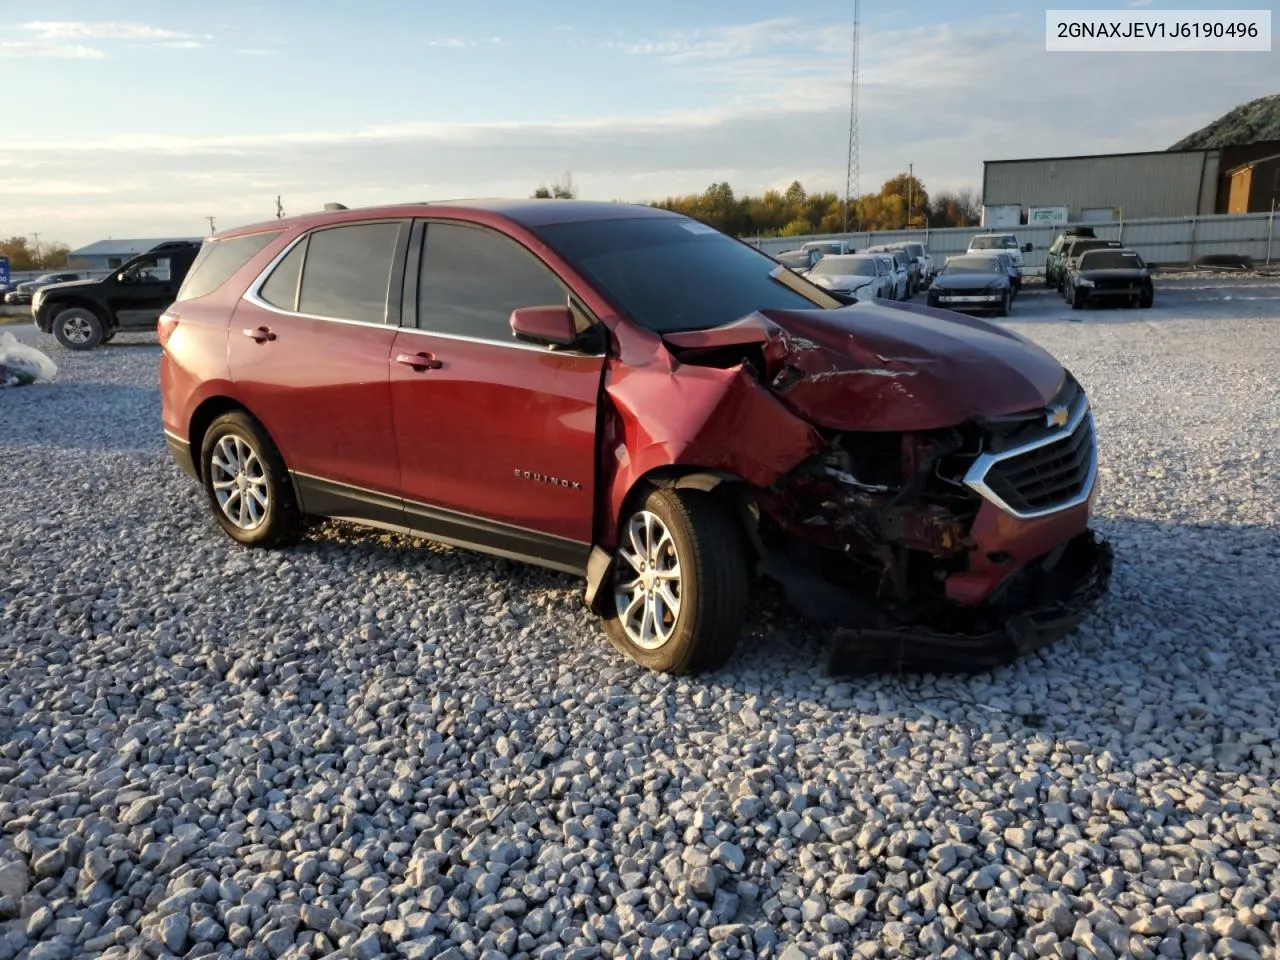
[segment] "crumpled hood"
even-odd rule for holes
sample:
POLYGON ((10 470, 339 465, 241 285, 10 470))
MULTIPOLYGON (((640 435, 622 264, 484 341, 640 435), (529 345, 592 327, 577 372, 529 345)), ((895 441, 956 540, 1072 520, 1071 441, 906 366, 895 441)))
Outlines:
POLYGON ((1046 406, 1061 388, 1065 370, 1052 356, 1028 340, 993 323, 943 310, 881 301, 828 310, 762 311, 718 328, 665 335, 664 340, 683 363, 697 364, 700 356, 723 355, 725 348, 759 346, 764 369, 759 371, 761 382, 794 412, 816 426, 839 430, 904 431, 933 429, 957 425, 974 418, 1000 416, 1046 406))

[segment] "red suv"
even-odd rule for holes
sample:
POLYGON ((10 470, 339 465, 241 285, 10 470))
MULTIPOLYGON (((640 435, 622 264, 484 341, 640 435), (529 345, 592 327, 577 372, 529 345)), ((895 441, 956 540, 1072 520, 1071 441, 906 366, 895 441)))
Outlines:
POLYGON ((640 205, 528 199, 336 210, 232 230, 208 239, 160 326, 164 434, 180 467, 204 485, 216 521, 246 546, 279 547, 299 537, 308 516, 332 517, 422 536, 586 576, 586 597, 615 645, 646 667, 677 673, 714 667, 729 657, 741 629, 752 576, 769 576, 802 612, 833 627, 840 650, 867 666, 913 660, 985 665, 1014 656, 1070 630, 1107 586, 1111 549, 1088 530, 1097 463, 1092 414, 1082 388, 1048 353, 1000 326, 947 311, 832 295, 752 248, 684 216, 640 205))

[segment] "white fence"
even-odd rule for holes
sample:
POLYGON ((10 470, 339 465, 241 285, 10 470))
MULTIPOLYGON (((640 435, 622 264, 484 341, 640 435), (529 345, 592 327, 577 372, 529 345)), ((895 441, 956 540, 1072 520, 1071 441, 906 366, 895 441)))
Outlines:
MULTIPOLYGON (((1224 254, 1250 257, 1258 264, 1280 259, 1280 238, 1276 238, 1274 214, 1257 213, 1085 223, 1079 225, 1092 227, 1101 239, 1118 239, 1153 264, 1190 264, 1207 255, 1224 254)), ((1014 232, 1021 244, 1033 243, 1033 252, 1024 255, 1024 271, 1043 271, 1047 249, 1066 224, 1044 225, 1037 224, 998 229, 977 227, 864 232, 841 234, 756 239, 749 242, 771 254, 797 249, 802 243, 813 240, 841 239, 850 240, 856 248, 905 241, 925 243, 938 266, 945 257, 965 252, 972 236, 993 232, 1014 232)))

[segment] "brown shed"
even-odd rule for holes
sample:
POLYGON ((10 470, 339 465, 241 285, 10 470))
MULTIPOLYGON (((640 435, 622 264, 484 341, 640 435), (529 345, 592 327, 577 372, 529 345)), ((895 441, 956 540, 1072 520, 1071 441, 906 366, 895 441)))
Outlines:
POLYGON ((1229 183, 1227 213, 1234 214, 1254 212, 1269 212, 1274 202, 1280 206, 1280 152, 1272 155, 1256 159, 1227 171, 1226 176, 1229 183))

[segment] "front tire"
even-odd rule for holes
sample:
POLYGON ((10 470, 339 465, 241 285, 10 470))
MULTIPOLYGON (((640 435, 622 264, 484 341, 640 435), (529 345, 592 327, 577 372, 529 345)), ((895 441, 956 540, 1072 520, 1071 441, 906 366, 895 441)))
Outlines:
POLYGON ((1139 306, 1142 308, 1149 308, 1153 306, 1154 298, 1154 293, 1153 288, 1148 287, 1142 291, 1139 297, 1139 306))
POLYGON ((1001 317, 1005 317, 1009 316, 1011 307, 1011 298, 1010 294, 1007 290, 1003 295, 1001 302, 997 310, 997 316, 1001 317))
POLYGON ((83 307, 69 307, 58 312, 53 319, 51 329, 58 342, 67 349, 85 351, 93 349, 103 341, 104 328, 101 320, 93 311, 83 307))
POLYGON ((671 674, 689 674, 717 668, 730 659, 740 635, 747 603, 748 577, 744 539, 727 502, 708 492, 674 489, 651 489, 623 520, 611 579, 603 597, 604 628, 614 647, 645 668, 671 674))
POLYGON ((1082 310, 1085 304, 1085 297, 1083 292, 1075 289, 1072 293, 1070 302, 1073 310, 1082 310))
POLYGON ((245 546, 269 548, 288 545, 298 539, 304 527, 304 520, 282 457, 262 425, 245 411, 232 411, 217 418, 205 433, 201 450, 201 477, 215 519, 230 537, 245 546))

